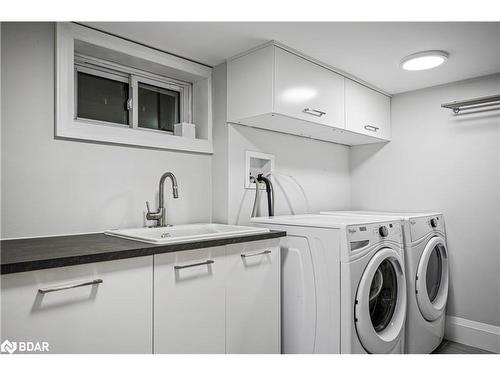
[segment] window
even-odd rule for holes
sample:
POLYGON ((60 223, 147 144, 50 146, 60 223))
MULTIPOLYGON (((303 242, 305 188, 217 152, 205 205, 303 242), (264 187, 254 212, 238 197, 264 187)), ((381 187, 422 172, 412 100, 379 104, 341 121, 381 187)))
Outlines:
POLYGON ((209 154, 213 153, 212 130, 212 68, 177 56, 72 23, 58 22, 56 26, 55 87, 55 138, 62 140, 67 139, 159 149, 209 154), (192 123, 195 127, 195 137, 174 136, 174 124, 182 122, 192 123))
POLYGON ((180 122, 180 103, 179 92, 165 89, 140 83, 138 87, 138 127, 174 132, 173 125, 180 122))
POLYGON ((121 124, 129 124, 129 112, 127 108, 127 103, 129 95, 129 84, 127 79, 112 78, 110 74, 105 77, 87 73, 80 70, 77 73, 77 118, 83 118, 121 124))
POLYGON ((95 58, 79 55, 75 57, 75 89, 76 93, 75 110, 75 119, 111 125, 125 126, 142 130, 152 130, 170 134, 174 133, 174 124, 182 122, 191 122, 191 85, 188 83, 156 75, 95 58))

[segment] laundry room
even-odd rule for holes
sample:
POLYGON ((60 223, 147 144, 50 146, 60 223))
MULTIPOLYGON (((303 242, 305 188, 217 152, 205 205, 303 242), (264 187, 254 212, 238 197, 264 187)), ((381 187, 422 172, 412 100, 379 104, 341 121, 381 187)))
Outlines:
POLYGON ((500 336, 500 20, 486 14, 430 18, 424 14, 320 19, 308 16, 239 18, 233 13, 224 18, 206 15, 175 18, 127 14, 117 18, 68 13, 42 18, 13 8, 0 13, 1 214, 0 227, 0 359, 18 357, 6 354, 42 354, 50 358, 83 358, 56 354, 83 354, 114 363, 119 356, 93 356, 105 354, 138 355, 127 371, 140 371, 140 360, 154 367, 171 362, 200 373, 213 360, 229 373, 247 363, 254 372, 269 358, 276 361, 266 372, 297 366, 318 366, 325 360, 349 368, 358 361, 416 361, 423 366, 438 357, 445 367, 456 359, 468 366, 499 364, 500 336))

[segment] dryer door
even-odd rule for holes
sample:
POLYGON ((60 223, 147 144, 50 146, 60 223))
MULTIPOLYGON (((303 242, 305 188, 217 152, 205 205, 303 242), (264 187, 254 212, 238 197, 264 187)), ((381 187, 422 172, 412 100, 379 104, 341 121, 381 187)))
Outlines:
POLYGON ((366 350, 371 353, 389 353, 398 343, 404 328, 406 313, 406 284, 402 257, 392 248, 381 248, 370 260, 363 274, 357 290, 355 305, 355 323, 358 336, 361 343, 366 350))
POLYGON ((425 247, 419 262, 415 283, 416 287, 415 294, 420 311, 425 319, 429 321, 435 320, 443 314, 446 305, 448 292, 448 257, 445 240, 441 237, 436 236, 431 238, 425 247))

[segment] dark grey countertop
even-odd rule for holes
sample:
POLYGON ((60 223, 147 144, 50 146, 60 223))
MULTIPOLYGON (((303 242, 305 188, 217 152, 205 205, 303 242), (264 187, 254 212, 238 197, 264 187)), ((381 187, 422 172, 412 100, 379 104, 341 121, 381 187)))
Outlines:
POLYGON ((151 244, 109 236, 102 233, 38 238, 4 240, 0 241, 1 274, 6 274, 89 263, 152 255, 171 252, 181 251, 239 243, 277 238, 287 236, 285 231, 271 231, 266 233, 251 234, 226 238, 205 240, 178 244, 160 245, 151 244))

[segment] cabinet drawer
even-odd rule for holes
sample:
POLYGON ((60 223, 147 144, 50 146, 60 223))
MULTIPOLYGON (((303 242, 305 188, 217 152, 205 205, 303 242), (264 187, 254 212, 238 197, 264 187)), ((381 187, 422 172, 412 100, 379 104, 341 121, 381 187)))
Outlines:
POLYGON ((346 129, 358 133, 367 135, 386 140, 390 140, 391 133, 390 118, 390 98, 384 95, 351 80, 346 80, 345 93, 346 106, 345 110, 346 118, 346 129))
POLYGON ((272 353, 277 354, 281 352, 280 303, 280 255, 279 240, 270 240, 231 245, 227 246, 227 258, 228 266, 226 300, 227 330, 227 353, 272 353))
POLYGON ((153 260, 151 256, 121 260, 3 275, 1 288, 2 340, 20 341, 49 342, 50 353, 152 353, 152 282, 153 260))
POLYGON ((274 112, 310 122, 326 125, 340 129, 344 129, 344 77, 337 74, 301 57, 280 48, 275 48, 275 85, 274 112))
POLYGON ((225 247, 213 247, 203 249, 156 255, 154 257, 154 353, 225 353, 225 261, 225 247))

